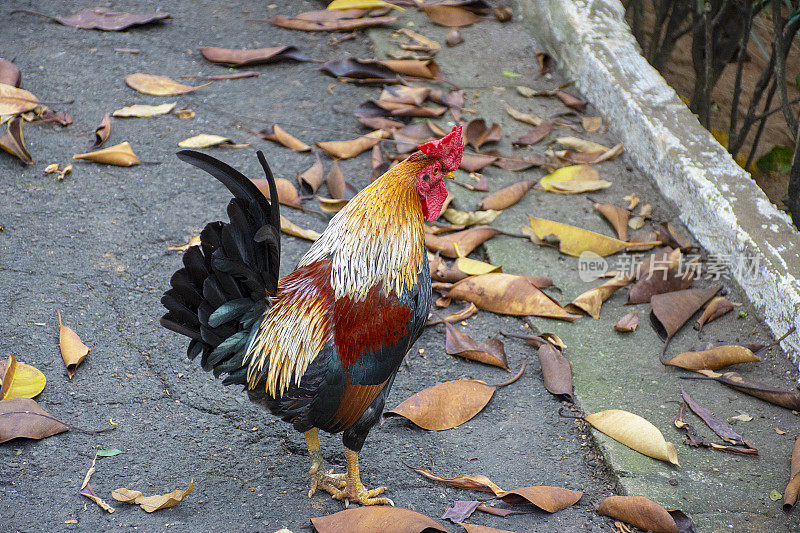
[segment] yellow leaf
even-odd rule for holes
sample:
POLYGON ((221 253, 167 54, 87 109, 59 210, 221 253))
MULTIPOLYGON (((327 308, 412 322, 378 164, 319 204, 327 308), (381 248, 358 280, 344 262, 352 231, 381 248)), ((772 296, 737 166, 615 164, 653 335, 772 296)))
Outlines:
POLYGON ((287 234, 313 241, 316 241, 321 235, 321 234, 313 230, 303 228, 298 226, 282 215, 280 215, 281 231, 287 234))
POLYGON ((625 287, 633 281, 633 278, 624 274, 618 274, 617 276, 604 283, 598 287, 593 288, 583 293, 570 303, 564 306, 567 311, 574 312, 584 311, 595 319, 599 319, 599 315, 602 303, 620 288, 625 287))
POLYGON ((189 86, 175 81, 165 76, 140 73, 134 73, 126 76, 125 80, 127 85, 135 90, 144 94, 159 96, 170 96, 184 94, 211 85, 211 82, 198 86, 189 86))
POLYGON ((612 183, 605 180, 600 180, 597 170, 589 165, 572 165, 560 168, 540 179, 538 185, 546 191, 562 194, 574 194, 602 189, 610 187, 612 183))
POLYGON ((59 338, 60 350, 68 372, 69 379, 71 379, 75 372, 77 367, 85 358, 89 354, 90 350, 81 340, 75 332, 67 326, 63 325, 61 318, 60 311, 57 310, 60 329, 59 338))
POLYGON ((72 159, 81 159, 118 166, 129 167, 141 163, 132 150, 129 143, 126 141, 119 144, 92 152, 74 155, 72 159))
POLYGON ((15 156, 25 163, 30 164, 34 163, 30 154, 24 144, 24 140, 23 136, 22 127, 24 121, 18 116, 14 116, 8 123, 6 134, 0 138, 0 148, 15 156))
POLYGON ((402 7, 380 0, 333 0, 327 7, 327 9, 332 10, 366 9, 377 8, 390 7, 401 11, 405 11, 402 7))
POLYGON ((118 117, 128 117, 147 118, 159 115, 170 113, 176 105, 177 101, 172 103, 167 103, 156 106, 138 104, 122 108, 113 112, 111 116, 118 117))
POLYGON ((46 378, 43 373, 34 367, 26 364, 17 362, 15 356, 11 354, 8 361, 0 362, 0 378, 2 378, 2 386, 0 386, 0 400, 16 398, 32 398, 39 394, 43 389, 46 383, 46 378))
POLYGON ((513 118, 524 123, 531 124, 529 125, 537 126, 542 123, 543 120, 539 117, 529 114, 521 112, 506 104, 505 107, 506 112, 513 118))
POLYGON ((168 245, 168 251, 178 251, 185 252, 193 246, 198 246, 202 243, 199 235, 191 237, 187 243, 183 245, 168 245))
POLYGON ((317 196, 320 205, 320 209, 328 213, 337 213, 346 206, 349 200, 343 199, 334 199, 317 196))
POLYGON ((635 414, 622 410, 612 409, 585 416, 583 419, 599 431, 638 452, 653 458, 669 462, 680 467, 674 445, 666 440, 660 430, 647 420, 635 414))
POLYGON ((466 257, 459 257, 455 263, 456 268, 467 275, 478 275, 498 272, 502 272, 502 267, 493 265, 488 263, 476 260, 466 257))
POLYGON ((657 245, 661 242, 649 243, 634 243, 626 242, 570 225, 544 219, 529 217, 530 227, 538 239, 543 239, 549 236, 555 236, 559 241, 559 250, 563 253, 577 257, 586 251, 592 251, 601 256, 613 255, 629 247, 647 245, 657 245))
POLYGON ((8 84, 0 83, 0 115, 12 115, 26 112, 34 109, 39 105, 39 101, 33 94, 26 90, 18 88, 8 84))
POLYGON ((609 148, 601 144, 575 137, 568 136, 566 137, 560 137, 556 138, 556 142, 568 148, 576 151, 585 153, 600 152, 607 152, 609 148))
POLYGON ((443 211, 442 215, 446 220, 452 224, 468 226, 479 224, 489 224, 503 211, 494 210, 476 211, 468 212, 460 211, 452 208, 448 208, 443 211))
POLYGON ((231 148, 241 148, 249 146, 249 144, 234 144, 229 138, 217 135, 207 134, 199 134, 179 142, 178 146, 185 148, 204 148, 216 146, 223 146, 231 148))
POLYGON ((391 134, 384 130, 378 129, 356 139, 348 141, 328 141, 316 143, 318 147, 336 158, 342 159, 346 159, 354 157, 371 148, 377 144, 381 139, 388 138, 391 134))

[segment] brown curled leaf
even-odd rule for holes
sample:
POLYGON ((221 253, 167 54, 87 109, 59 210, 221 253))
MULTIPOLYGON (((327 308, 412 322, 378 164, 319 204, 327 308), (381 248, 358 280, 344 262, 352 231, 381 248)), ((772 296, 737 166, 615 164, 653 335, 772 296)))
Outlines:
POLYGON ((75 332, 67 326, 63 325, 61 318, 60 311, 57 311, 60 331, 59 336, 59 341, 61 354, 67 369, 69 379, 72 379, 77 367, 85 358, 89 354, 90 350, 81 340, 75 332))
POLYGON ((209 86, 211 82, 198 86, 189 86, 175 81, 166 76, 141 73, 135 73, 126 76, 125 80, 127 85, 133 89, 144 94, 159 96, 168 96, 184 94, 209 86))
POLYGON ((448 533, 439 523, 427 516, 412 510, 404 508, 382 505, 349 508, 327 516, 312 518, 311 522, 318 533, 339 533, 343 532, 354 533, 392 532, 403 533, 448 533))
POLYGON ((797 500, 800 489, 800 437, 798 437, 794 444, 790 466, 790 480, 784 492, 783 508, 787 515, 791 512, 797 500))
POLYGON ((67 425, 59 421, 40 407, 34 400, 27 398, 14 398, 0 401, 0 444, 16 438, 42 439, 69 430, 67 425))
POLYGON ((531 486, 516 489, 499 494, 497 497, 507 503, 513 505, 524 503, 530 503, 542 509, 547 512, 552 513, 562 510, 573 505, 579 501, 583 494, 582 492, 559 487, 545 486, 531 486))
POLYGON ((456 6, 439 5, 426 5, 422 7, 423 12, 427 15, 430 20, 439 25, 447 27, 461 27, 471 25, 481 20, 479 16, 466 9, 456 6))
POLYGON ((462 310, 450 314, 438 319, 426 322, 426 325, 434 325, 444 323, 450 323, 464 321, 477 313, 479 308, 472 303, 468 303, 462 310))
POLYGON ((380 139, 384 139, 390 136, 389 132, 382 130, 376 130, 354 140, 344 141, 329 141, 316 143, 317 146, 334 157, 341 159, 346 159, 354 157, 371 148, 379 143, 380 139))
POLYGON ((321 235, 321 234, 313 230, 303 228, 295 224, 281 214, 280 216, 281 230, 286 234, 306 239, 312 241, 316 241, 321 235))
POLYGON ((201 47, 199 50, 203 57, 210 62, 237 67, 243 66, 277 62, 288 59, 296 61, 309 61, 308 57, 298 51, 297 47, 291 46, 282 46, 277 47, 254 49, 230 49, 215 47, 201 47))
POLYGON ((472 380, 458 380, 445 382, 423 390, 413 395, 385 413, 383 417, 400 416, 405 417, 423 429, 440 431, 454 428, 468 421, 478 414, 488 403, 496 389, 482 381, 472 380))
POLYGON ((639 321, 638 318, 639 311, 634 311, 623 316, 614 326, 615 329, 620 332, 632 332, 636 330, 639 321))
POLYGON ((40 105, 39 101, 33 94, 26 90, 17 87, 11 84, 0 83, 0 115, 11 115, 28 112, 40 105))
POLYGON ((559 240, 559 250, 565 254, 578 257, 585 251, 591 251, 603 257, 617 253, 626 249, 633 244, 610 237, 576 227, 554 221, 532 217, 528 217, 532 232, 540 240, 552 236, 559 240))
POLYGON ((487 127, 485 120, 482 118, 477 118, 469 122, 464 129, 463 135, 469 144, 477 151, 484 144, 488 142, 496 142, 500 140, 501 136, 501 125, 494 123, 491 127, 487 127))
POLYGON ((58 16, 51 19, 64 25, 80 29, 96 29, 104 31, 120 31, 136 25, 145 25, 171 18, 168 13, 136 14, 121 12, 117 12, 105 7, 86 8, 75 14, 66 17, 58 16))
POLYGON ((554 122, 550 121, 544 121, 521 137, 512 143, 515 145, 522 146, 527 146, 537 144, 551 133, 554 127, 554 122))
POLYGON ((520 201, 525 195, 536 183, 528 180, 524 180, 507 186, 493 193, 480 201, 477 206, 480 210, 503 210, 520 201))
POLYGON ((690 351, 681 353, 664 362, 663 364, 691 370, 699 370, 703 369, 716 370, 734 364, 762 361, 751 350, 745 347, 736 345, 725 345, 701 351, 690 351))
MULTIPOLYGON (((284 178, 276 178, 275 182, 279 203, 291 207, 298 209, 302 209, 302 207, 297 189, 292 182, 284 178)), ((266 178, 250 179, 268 200, 270 198, 269 185, 266 178)))
POLYGON ((714 286, 704 289, 690 289, 655 295, 651 298, 651 306, 650 321, 653 328, 664 343, 663 353, 674 334, 684 325, 687 320, 720 290, 721 286, 714 286))
POLYGON ((695 323, 694 329, 701 331, 705 324, 712 321, 721 316, 742 305, 741 303, 734 303, 724 297, 714 297, 708 304, 698 320, 695 323))
POLYGON ((117 489, 112 492, 112 497, 119 501, 127 503, 137 504, 148 513, 172 507, 184 500, 193 490, 193 479, 185 490, 177 489, 167 494, 148 496, 144 496, 141 492, 124 488, 117 489))
POLYGON ((678 527, 670 514, 662 506, 643 496, 611 496, 604 499, 598 507, 598 513, 631 524, 644 530, 656 533, 679 533, 678 527))
POLYGON ((324 172, 323 165, 318 154, 316 154, 316 161, 311 167, 302 173, 298 174, 298 182, 300 187, 304 194, 314 194, 320 186, 324 180, 324 172))
POLYGON ((556 96, 562 103, 568 107, 572 108, 582 113, 586 111, 587 102, 576 97, 570 94, 563 91, 557 91, 556 96))
POLYGON ((142 163, 134 153, 129 143, 126 141, 122 143, 95 151, 74 155, 72 159, 78 159, 85 160, 117 166, 127 167, 142 163))
POLYGON ((4 59, 0 59, 0 84, 9 85, 13 87, 19 88, 21 81, 21 73, 15 64, 11 61, 4 59))
POLYGON ((91 148, 98 148, 104 144, 110 134, 110 117, 107 112, 94 132, 94 141, 91 148))
POLYGON ((476 341, 466 334, 460 331, 447 321, 445 322, 446 330, 445 352, 450 355, 454 355, 486 364, 509 370, 503 342, 496 338, 492 338, 485 342, 480 342, 476 341))
POLYGON ((564 307, 568 311, 578 313, 582 311, 586 313, 595 319, 599 319, 600 310, 603 302, 613 295, 617 290, 630 284, 632 280, 631 276, 619 273, 613 278, 605 282, 599 286, 591 289, 581 294, 570 303, 564 307))
POLYGON ((450 486, 472 490, 488 492, 493 493, 495 496, 504 492, 504 491, 487 477, 480 474, 462 475, 451 478, 446 478, 423 469, 419 468, 411 468, 416 472, 428 479, 446 484, 450 486))
POLYGON ((487 240, 499 234, 499 230, 488 226, 476 226, 470 229, 444 235, 439 235, 425 234, 425 245, 427 249, 433 252, 439 252, 446 257, 455 258, 460 255, 456 250, 456 245, 461 255, 468 255, 478 246, 487 240))
POLYGON ((0 139, 0 148, 13 155, 26 164, 33 164, 34 162, 24 143, 22 127, 24 122, 19 116, 15 116, 8 121, 7 130, 5 134, 0 139))
POLYGON ((260 138, 281 144, 293 150, 301 152, 310 151, 311 147, 285 131, 279 125, 275 124, 264 129, 256 133, 260 138))
POLYGON ((605 217, 615 230, 619 239, 623 241, 628 241, 628 220, 630 216, 630 212, 608 203, 602 204, 597 203, 593 207, 605 217))
POLYGON ((697 372, 707 377, 734 389, 744 393, 761 399, 768 402, 791 410, 800 411, 800 392, 793 390, 785 390, 777 389, 766 384, 747 379, 735 372, 718 373, 710 370, 698 370, 697 372))
POLYGON ((538 347, 537 354, 542 371, 544 385, 547 391, 556 396, 564 396, 572 402, 573 394, 572 363, 564 357, 562 351, 554 345, 549 342, 544 342, 538 347))
POLYGON ((584 416, 584 420, 590 424, 596 429, 621 443, 638 452, 653 458, 679 465, 674 445, 666 440, 660 430, 650 422, 638 415, 627 411, 616 409, 612 409, 584 416))
POLYGON ((356 195, 358 191, 353 185, 346 181, 344 175, 336 161, 335 160, 325 180, 329 191, 332 198, 340 200, 350 200, 356 195))
POLYGON ((397 17, 392 16, 370 17, 351 19, 345 19, 322 21, 305 20, 299 15, 293 18, 283 15, 279 15, 269 19, 268 22, 272 25, 286 29, 313 32, 326 31, 330 32, 351 31, 362 28, 382 25, 391 23, 396 21, 397 17))

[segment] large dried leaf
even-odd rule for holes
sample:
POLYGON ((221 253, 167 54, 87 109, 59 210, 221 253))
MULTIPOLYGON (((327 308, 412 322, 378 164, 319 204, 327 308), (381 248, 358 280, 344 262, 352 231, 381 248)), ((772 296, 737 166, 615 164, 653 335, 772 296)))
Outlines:
POLYGON ((59 334, 59 341, 61 354, 67 369, 69 380, 73 377, 77 367, 85 358, 89 354, 90 350, 72 329, 62 323, 60 311, 57 311, 60 331, 59 334))
POLYGON ((556 138, 556 142, 570 149, 584 153, 605 152, 609 150, 606 146, 590 141, 578 138, 576 137, 567 136, 556 138))
POLYGON ((496 496, 506 491, 504 491, 487 477, 481 474, 467 475, 462 475, 451 478, 446 478, 423 469, 417 468, 411 468, 416 472, 429 479, 455 487, 487 492, 491 492, 496 496))
POLYGON ((470 229, 444 235, 425 234, 425 245, 427 249, 433 252, 440 252, 442 256, 453 258, 459 257, 459 253, 465 256, 470 254, 474 249, 487 240, 499 234, 500 230, 487 226, 477 226, 470 229))
POLYGON ((291 46, 281 46, 277 47, 254 49, 230 49, 215 47, 202 47, 198 49, 205 59, 213 63, 223 64, 238 67, 243 66, 277 62, 287 59, 298 61, 309 61, 308 57, 298 51, 297 47, 291 46))
POLYGON ((607 203, 602 204, 596 203, 593 208, 605 217, 615 230, 619 239, 623 241, 628 241, 628 222, 630 215, 629 211, 607 203))
POLYGON ((540 117, 526 113, 520 111, 506 104, 505 107, 507 114, 516 120, 531 125, 535 127, 538 126, 544 122, 540 117))
POLYGON ((790 466, 790 480, 784 492, 783 508, 786 513, 790 513, 796 502, 800 491, 800 437, 798 437, 794 444, 790 466))
POLYGON ((650 315, 650 321, 653 328, 664 343, 664 350, 673 336, 683 326, 686 321, 720 290, 721 286, 713 286, 705 289, 690 289, 654 295, 651 299, 652 309, 650 315))
POLYGON ((437 532, 448 533, 445 529, 434 520, 418 512, 403 508, 388 506, 367 506, 347 509, 331 515, 310 519, 314 527, 319 533, 372 533, 376 532, 391 533, 422 533, 437 532))
POLYGON ((21 83, 21 74, 19 70, 13 62, 5 59, 0 59, 0 84, 10 85, 14 87, 19 87, 21 83))
POLYGON ((134 105, 115 110, 111 115, 115 117, 126 118, 130 117, 143 118, 149 118, 155 116, 167 114, 171 112, 175 107, 178 102, 173 102, 155 106, 139 104, 134 105))
POLYGON ((501 273, 490 273, 465 279, 455 284, 446 295, 447 298, 472 302, 480 308, 497 313, 521 316, 541 316, 571 321, 575 320, 578 316, 570 314, 566 311, 554 300, 537 288, 527 277, 501 273))
POLYGON ((280 215, 281 230, 286 234, 306 239, 312 241, 316 241, 321 235, 321 234, 313 230, 303 228, 298 226, 282 215, 280 215))
POLYGON ((525 195, 536 183, 532 181, 524 180, 507 186, 493 193, 480 201, 477 205, 478 209, 503 210, 515 204, 522 199, 525 195))
POLYGON ((185 94, 207 86, 211 85, 211 82, 198 86, 189 86, 175 81, 166 76, 141 73, 135 73, 126 76, 125 80, 127 85, 133 89, 144 94, 159 96, 169 96, 185 94))
POLYGON ((430 20, 439 25, 447 27, 461 27, 471 25, 481 20, 479 16, 466 9, 456 6, 440 5, 426 5, 422 7, 423 12, 427 15, 430 20))
POLYGON ((791 410, 800 411, 800 392, 793 390, 788 391, 774 388, 765 384, 744 378, 739 374, 735 372, 726 372, 721 374, 710 370, 698 370, 698 372, 727 386, 744 393, 761 399, 768 402, 791 410))
POLYGON ((557 98, 562 101, 563 104, 576 110, 582 113, 586 111, 587 102, 584 101, 570 94, 563 91, 559 91, 555 94, 557 98))
POLYGON ((480 342, 476 341, 466 334, 460 331, 448 322, 445 322, 446 330, 445 351, 450 355, 454 355, 475 361, 509 370, 503 342, 496 338, 492 338, 485 342, 480 342))
POLYGON ((551 236, 557 237, 559 244, 559 250, 565 254, 578 257, 584 252, 591 251, 603 257, 617 253, 634 244, 625 242, 580 228, 557 222, 539 218, 529 217, 530 227, 537 238, 541 240, 551 236))
POLYGON ((46 383, 46 378, 43 373, 33 366, 23 363, 18 362, 12 353, 7 361, 0 361, 0 400, 18 398, 32 398, 41 393, 46 383))
POLYGON ((743 304, 732 302, 724 297, 714 297, 708 304, 695 324, 694 329, 701 331, 704 325, 705 324, 714 320, 736 308, 741 306, 743 304))
POLYGON ((544 342, 538 347, 537 354, 542 371, 544 385, 547 391, 556 396, 566 396, 571 402, 573 395, 572 364, 563 355, 562 351, 552 344, 548 342, 544 342))
POLYGON ((24 144, 22 128, 24 122, 19 116, 15 116, 8 121, 7 130, 5 134, 0 139, 0 148, 20 159, 23 162, 27 164, 33 164, 33 159, 24 144))
MULTIPOLYGON (((299 209, 302 208, 298 192, 294 185, 288 180, 284 178, 276 178, 275 182, 278 198, 280 204, 299 209)), ((265 178, 251 179, 251 180, 268 200, 270 198, 269 182, 265 178)))
POLYGON ((116 12, 104 7, 97 7, 84 9, 78 13, 65 17, 57 16, 52 19, 64 25, 80 29, 96 29, 106 31, 120 31, 128 28, 132 26, 148 24, 170 18, 169 13, 135 14, 120 12, 116 12))
POLYGON ((316 154, 316 161, 311 167, 302 173, 298 174, 298 182, 303 193, 308 194, 314 194, 320 186, 324 180, 324 170, 323 165, 318 154, 316 154))
POLYGON ((666 248, 647 257, 637 266, 636 273, 637 280, 629 292, 627 304, 649 303, 655 295, 688 289, 692 284, 694 277, 694 270, 686 268, 684 272, 682 268, 682 257, 680 249, 666 248))
POLYGON ((538 143, 552 132, 555 123, 551 121, 543 121, 527 133, 512 143, 515 145, 524 146, 533 145, 538 143))
POLYGON ((560 194, 573 194, 604 189, 609 187, 613 184, 608 181, 599 179, 599 175, 596 169, 588 165, 574 165, 560 168, 540 179, 538 185, 544 190, 560 194))
POLYGON ((294 18, 283 15, 279 15, 269 19, 268 22, 273 25, 279 27, 292 30, 307 31, 350 31, 362 28, 392 23, 396 21, 397 17, 391 16, 371 17, 351 19, 339 19, 323 21, 306 20, 299 15, 294 18))
POLYGON ((478 414, 487 404, 495 392, 495 388, 481 381, 473 380, 457 380, 438 384, 417 393, 405 400, 393 409, 385 413, 384 417, 397 416, 405 417, 423 429, 440 431, 454 428, 468 421, 478 414))
POLYGON ((161 495, 145 496, 139 491, 122 488, 117 489, 112 492, 112 497, 119 501, 138 505, 147 512, 151 513, 155 511, 172 507, 183 501, 185 497, 193 491, 193 479, 185 490, 177 489, 169 493, 161 495))
MULTIPOLYGON (((423 87, 398 85, 384 87, 378 100, 385 102, 391 102, 403 104, 408 104, 421 106, 431 93, 431 89, 427 87, 423 87)), ((421 124, 424 126, 430 131, 426 124, 421 124)))
POLYGON ((12 84, 0 83, 0 115, 12 115, 22 113, 33 110, 40 105, 39 101, 33 94, 26 90, 18 88, 12 84))
POLYGON ((588 415, 583 418, 596 429, 623 444, 638 452, 653 458, 669 462, 680 467, 674 445, 666 440, 661 432, 652 423, 637 415, 624 410, 612 409, 588 415))
POLYGON ((630 284, 633 277, 623 274, 618 274, 613 278, 605 282, 599 286, 591 289, 581 294, 570 303, 564 307, 568 311, 578 313, 582 311, 588 314, 595 319, 599 319, 600 310, 603 302, 606 300, 619 289, 630 284))
POLYGON ((600 503, 597 513, 611 517, 633 525, 647 531, 655 533, 680 533, 675 521, 664 507, 643 496, 609 496, 600 503))
POLYGON ((500 140, 501 136, 501 125, 494 123, 491 127, 487 127, 485 120, 481 118, 471 120, 464 129, 463 135, 467 142, 474 147, 477 152, 483 144, 490 142, 496 142, 500 140))
POLYGON ((0 443, 21 437, 35 439, 41 439, 69 430, 68 426, 61 422, 45 411, 33 400, 28 398, 0 399, 0 443))
POLYGON ((293 150, 301 152, 310 151, 311 147, 285 131, 279 125, 275 124, 264 129, 257 133, 258 136, 266 140, 272 141, 283 145, 293 150))
POLYGON ((401 75, 417 77, 427 79, 438 79, 439 75, 439 67, 433 60, 429 59, 419 60, 421 59, 407 59, 403 60, 383 60, 378 63, 387 67, 394 72, 401 75))
POLYGON ((384 130, 376 130, 354 140, 344 141, 334 141, 320 142, 316 143, 317 146, 334 157, 341 159, 348 159, 356 156, 378 144, 381 139, 389 138, 390 133, 384 130))
POLYGON ((703 369, 716 370, 720 368, 734 364, 761 361, 751 350, 745 347, 736 345, 725 345, 702 351, 690 351, 679 354, 664 362, 664 364, 678 367, 690 370, 699 370, 703 369))
POLYGON ((467 275, 479 275, 497 272, 502 272, 502 267, 493 265, 492 264, 476 260, 466 257, 459 257, 454 263, 455 268, 467 275))
POLYGON ((469 172, 478 172, 488 165, 498 160, 498 157, 481 154, 475 154, 463 153, 460 168, 469 172))
POLYGON ((97 127, 94 132, 94 140, 91 148, 98 148, 103 145, 108 138, 110 134, 110 118, 108 113, 106 113, 100 123, 97 127))
POLYGON ((134 153, 129 143, 126 141, 122 143, 95 151, 74 155, 72 159, 78 159, 119 166, 127 167, 142 163, 134 153))
POLYGON ((545 486, 531 486, 516 489, 499 494, 498 498, 509 504, 531 503, 547 512, 552 513, 562 510, 573 505, 579 501, 583 494, 581 491, 575 491, 559 487, 545 486))

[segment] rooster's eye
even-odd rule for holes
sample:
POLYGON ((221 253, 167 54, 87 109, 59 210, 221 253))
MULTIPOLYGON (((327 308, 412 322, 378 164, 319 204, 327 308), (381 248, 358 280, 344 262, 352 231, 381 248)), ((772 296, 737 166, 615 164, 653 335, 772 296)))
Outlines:
POLYGON ((422 177, 423 181, 427 181, 431 178, 430 177, 427 173, 425 174, 423 174, 422 177))

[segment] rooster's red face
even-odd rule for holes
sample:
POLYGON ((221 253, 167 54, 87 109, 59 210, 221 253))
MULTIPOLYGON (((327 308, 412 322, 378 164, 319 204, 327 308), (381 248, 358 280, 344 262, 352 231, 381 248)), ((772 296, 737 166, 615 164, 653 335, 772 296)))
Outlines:
POLYGON ((434 161, 425 167, 417 174, 416 179, 417 187, 421 200, 424 217, 429 222, 433 222, 438 218, 445 200, 448 194, 444 181, 444 177, 452 177, 452 173, 447 173, 440 161, 434 161))

